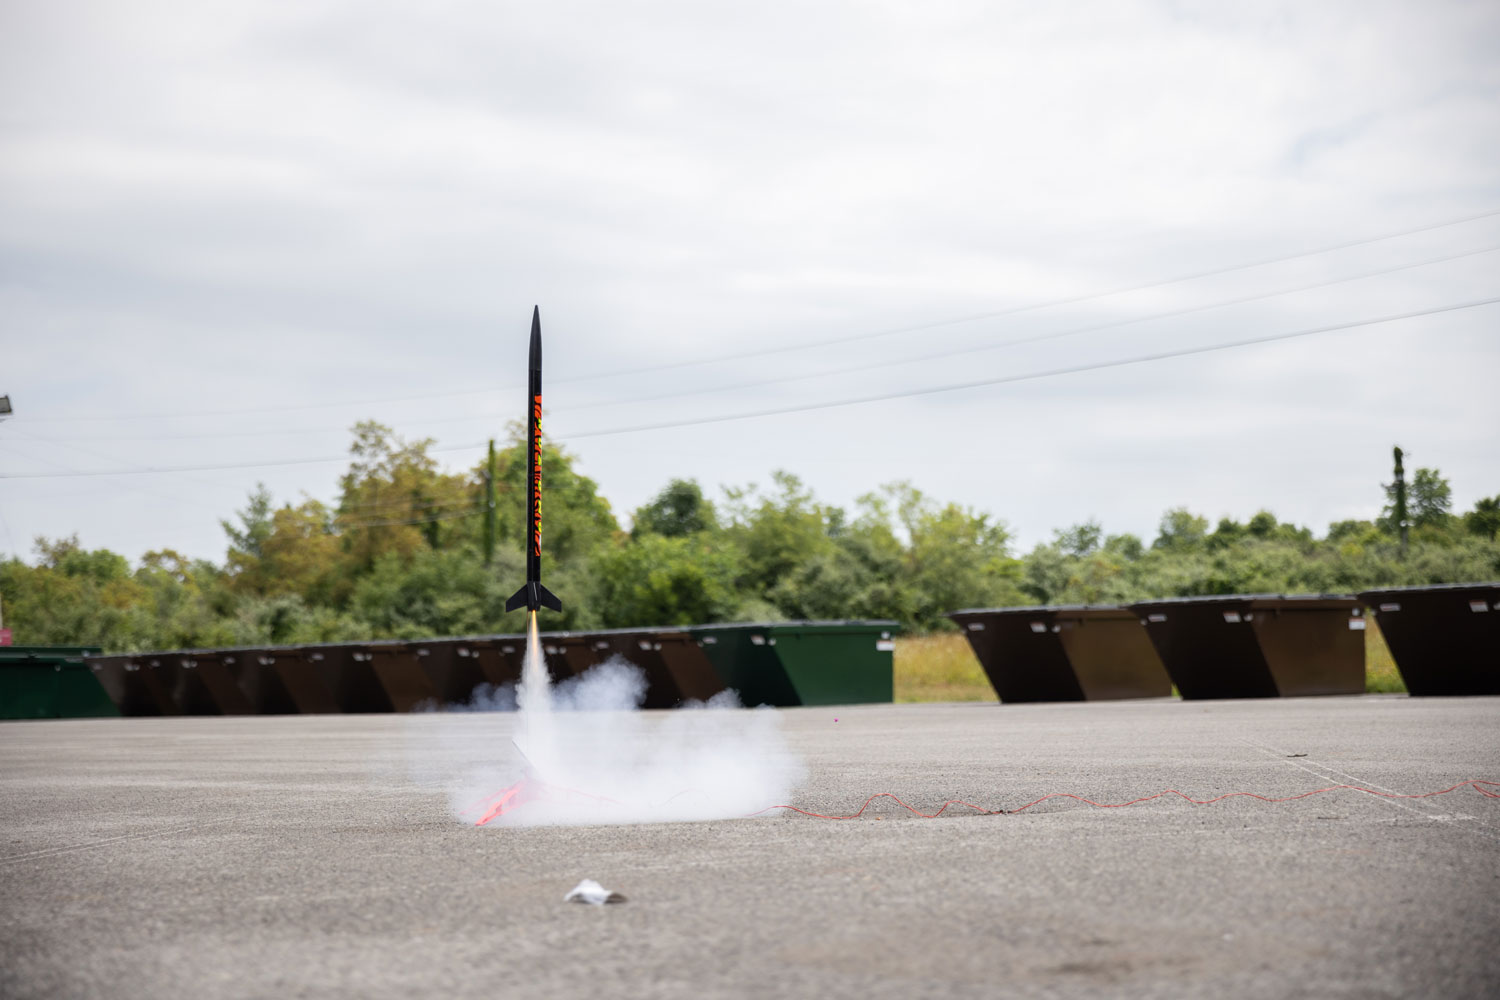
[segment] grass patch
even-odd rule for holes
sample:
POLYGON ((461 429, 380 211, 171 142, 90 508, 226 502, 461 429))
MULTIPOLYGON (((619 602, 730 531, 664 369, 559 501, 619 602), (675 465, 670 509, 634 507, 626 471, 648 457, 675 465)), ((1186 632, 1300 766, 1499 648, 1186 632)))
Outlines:
POLYGON ((1366 691, 1370 693, 1405 693, 1407 689, 1377 623, 1376 617, 1367 613, 1365 635, 1366 665, 1366 691))
POLYGON ((896 637, 894 652, 894 696, 896 702, 973 701, 998 701, 997 696, 963 635, 958 633, 938 633, 927 636, 896 637))

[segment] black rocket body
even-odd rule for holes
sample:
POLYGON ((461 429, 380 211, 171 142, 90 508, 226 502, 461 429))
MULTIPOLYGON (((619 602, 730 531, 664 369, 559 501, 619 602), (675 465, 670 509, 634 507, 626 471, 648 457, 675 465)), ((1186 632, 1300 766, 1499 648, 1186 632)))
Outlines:
POLYGON ((505 611, 524 607, 533 613, 542 607, 561 612, 560 600, 541 584, 541 485, 542 446, 541 431, 542 404, 541 371, 542 360, 539 307, 534 307, 529 347, 527 408, 528 446, 528 488, 526 551, 526 581, 520 589, 506 601, 505 611))

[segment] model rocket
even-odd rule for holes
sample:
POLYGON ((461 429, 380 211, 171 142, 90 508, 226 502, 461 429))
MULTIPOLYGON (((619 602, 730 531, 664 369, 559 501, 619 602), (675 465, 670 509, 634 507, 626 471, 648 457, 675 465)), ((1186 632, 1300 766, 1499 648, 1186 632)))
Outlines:
POLYGON ((542 452, 541 423, 542 413, 541 368, 542 361, 539 308, 534 308, 529 346, 527 410, 528 442, 528 531, 526 539, 526 580, 522 587, 506 601, 505 611, 524 607, 534 614, 541 606, 561 612, 561 602, 541 584, 541 476, 542 452))

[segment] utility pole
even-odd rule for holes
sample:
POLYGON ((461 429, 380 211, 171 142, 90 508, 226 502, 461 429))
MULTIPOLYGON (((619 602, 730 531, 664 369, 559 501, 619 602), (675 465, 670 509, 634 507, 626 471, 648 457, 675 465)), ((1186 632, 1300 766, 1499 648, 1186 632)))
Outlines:
POLYGON ((1397 445, 1394 449, 1394 515, 1400 532, 1400 552, 1402 557, 1406 557, 1408 545, 1408 525, 1406 485, 1404 481, 1403 450, 1397 445))
MULTIPOLYGON (((13 415, 13 409, 10 399, 8 395, 0 395, 0 422, 13 415)), ((3 627, 3 610, 0 610, 0 645, 12 645, 12 633, 3 627)))
POLYGON ((496 456, 494 438, 488 441, 488 453, 485 477, 485 506, 483 539, 484 561, 485 565, 491 565, 496 538, 496 456))

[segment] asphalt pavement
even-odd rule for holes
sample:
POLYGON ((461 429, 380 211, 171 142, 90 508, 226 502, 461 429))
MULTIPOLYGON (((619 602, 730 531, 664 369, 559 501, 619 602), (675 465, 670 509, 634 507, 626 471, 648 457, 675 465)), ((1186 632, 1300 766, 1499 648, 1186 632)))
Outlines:
MULTIPOLYGON (((442 792, 414 776, 412 755, 440 768, 463 727, 512 725, 513 716, 432 715, 91 720, 0 724, 0 996, 9 997, 1110 997, 1492 997, 1500 993, 1500 802, 1467 788, 1427 799, 1382 799, 1345 789, 1278 804, 1241 797, 1196 807, 1173 796, 1109 810, 1058 797, 1017 814, 979 814, 957 806, 938 819, 920 819, 882 798, 859 820, 821 820, 777 809, 764 818, 618 826, 482 829, 457 823, 442 792), (624 894, 628 902, 599 908, 562 901, 583 877, 624 894)), ((790 803, 817 813, 847 814, 881 791, 930 812, 952 797, 1009 810, 1054 791, 1115 803, 1172 788, 1199 799, 1240 790, 1281 797, 1344 783, 1403 793, 1432 792, 1472 778, 1500 781, 1500 700, 1370 696, 1295 700, 1008 705, 909 705, 779 710, 781 726, 808 774, 790 803)))

